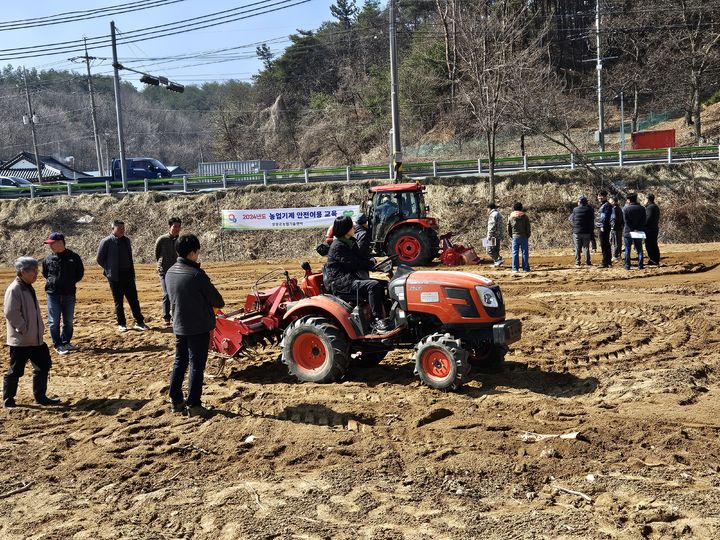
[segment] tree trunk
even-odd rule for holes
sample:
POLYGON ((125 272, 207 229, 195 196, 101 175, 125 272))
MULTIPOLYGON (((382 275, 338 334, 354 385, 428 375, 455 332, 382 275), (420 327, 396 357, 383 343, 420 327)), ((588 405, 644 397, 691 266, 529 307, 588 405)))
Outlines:
POLYGON ((488 186, 489 190, 489 203, 495 203, 495 153, 494 134, 487 130, 486 135, 486 144, 488 152, 489 178, 489 182, 488 186))
POLYGON ((636 86, 634 90, 633 101, 633 108, 631 124, 631 132, 635 132, 639 130, 639 92, 636 86))
POLYGON ((694 129, 696 142, 699 142, 701 138, 701 102, 700 98, 701 78, 698 73, 694 73, 693 77, 694 93, 693 109, 694 119, 694 129))

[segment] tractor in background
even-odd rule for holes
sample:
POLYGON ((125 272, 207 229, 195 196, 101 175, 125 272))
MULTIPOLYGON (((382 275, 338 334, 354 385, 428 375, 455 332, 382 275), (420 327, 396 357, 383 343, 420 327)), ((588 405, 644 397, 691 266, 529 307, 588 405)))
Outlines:
POLYGON ((425 205, 423 193, 427 187, 419 182, 374 186, 369 189, 369 198, 363 209, 368 218, 372 232, 372 251, 377 255, 390 257, 399 264, 411 266, 426 266, 439 255, 440 243, 438 235, 439 221, 435 218, 426 216, 430 208, 425 205))

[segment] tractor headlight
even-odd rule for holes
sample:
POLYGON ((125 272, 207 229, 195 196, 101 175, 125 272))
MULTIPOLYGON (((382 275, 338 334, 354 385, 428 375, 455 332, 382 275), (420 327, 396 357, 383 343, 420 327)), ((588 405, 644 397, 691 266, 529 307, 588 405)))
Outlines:
POLYGON ((498 299, 495 294, 490 288, 482 286, 476 286, 475 288, 478 295, 484 307, 495 308, 499 307, 499 303, 498 299))

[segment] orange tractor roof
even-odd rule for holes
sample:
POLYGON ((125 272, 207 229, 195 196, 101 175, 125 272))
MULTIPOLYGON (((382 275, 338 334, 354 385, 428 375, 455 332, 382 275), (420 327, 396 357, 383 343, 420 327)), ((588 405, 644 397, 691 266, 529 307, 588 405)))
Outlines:
POLYGON ((371 192, 401 192, 418 191, 422 191, 426 188, 424 185, 418 182, 412 182, 414 183, 409 183, 391 184, 371 187, 369 190, 371 192))

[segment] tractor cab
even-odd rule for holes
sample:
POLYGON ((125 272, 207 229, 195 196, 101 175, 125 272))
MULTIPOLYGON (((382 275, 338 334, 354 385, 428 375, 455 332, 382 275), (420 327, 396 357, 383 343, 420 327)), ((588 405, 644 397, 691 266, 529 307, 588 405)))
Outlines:
POLYGON ((372 249, 376 254, 389 256, 401 263, 413 266, 426 265, 437 256, 439 249, 439 240, 437 235, 438 223, 437 219, 426 216, 429 209, 425 204, 423 193, 426 187, 418 182, 414 183, 395 184, 372 187, 369 191, 370 196, 365 211, 372 230, 372 249))

